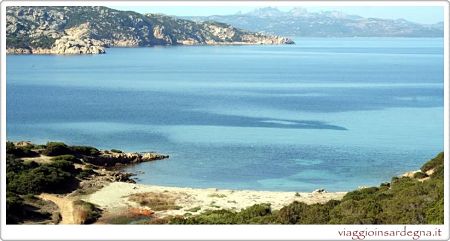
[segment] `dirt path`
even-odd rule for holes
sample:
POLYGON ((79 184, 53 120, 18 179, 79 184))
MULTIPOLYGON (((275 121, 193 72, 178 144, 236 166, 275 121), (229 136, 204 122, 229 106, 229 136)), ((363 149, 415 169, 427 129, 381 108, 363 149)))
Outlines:
POLYGON ((53 202, 59 207, 62 220, 59 224, 78 224, 76 223, 75 222, 73 213, 74 213, 73 205, 73 201, 67 198, 59 197, 57 195, 44 193, 38 196, 41 197, 39 198, 53 202))

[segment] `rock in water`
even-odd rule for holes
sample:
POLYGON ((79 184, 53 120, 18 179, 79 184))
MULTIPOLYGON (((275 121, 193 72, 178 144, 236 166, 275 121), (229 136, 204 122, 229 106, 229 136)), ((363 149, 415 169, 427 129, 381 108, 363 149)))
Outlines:
POLYGON ((166 155, 150 152, 141 154, 142 153, 126 152, 114 152, 104 150, 106 151, 101 151, 99 155, 95 156, 85 156, 84 159, 87 162, 99 166, 111 167, 130 164, 136 164, 138 163, 152 161, 165 159, 170 157, 166 155))

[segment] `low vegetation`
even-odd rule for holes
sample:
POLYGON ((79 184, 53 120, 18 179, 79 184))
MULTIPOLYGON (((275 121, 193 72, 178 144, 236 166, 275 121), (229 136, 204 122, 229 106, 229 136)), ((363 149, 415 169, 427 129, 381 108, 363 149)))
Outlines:
POLYGON ((192 212, 197 212, 202 209, 201 208, 200 206, 196 206, 198 207, 194 207, 187 210, 185 211, 192 212))
POLYGON ((416 177, 393 178, 390 183, 384 183, 377 187, 364 188, 347 193, 341 201, 332 200, 324 204, 314 204, 310 205, 300 202, 295 202, 278 210, 272 210, 269 204, 261 204, 255 205, 238 212, 227 210, 220 210, 208 211, 196 216, 184 217, 180 216, 163 219, 160 223, 181 224, 443 224, 444 207, 444 185, 443 180, 444 156, 441 152, 439 155, 423 165, 422 172, 433 170, 433 173, 428 180, 420 181, 424 176, 420 174, 416 177))
POLYGON ((212 193, 214 194, 209 194, 208 197, 225 198, 227 196, 224 194, 220 194, 212 193))
POLYGON ((7 218, 6 222, 9 224, 18 224, 25 214, 24 211, 24 207, 25 205, 22 198, 18 195, 12 192, 7 192, 6 203, 6 214, 7 218))
POLYGON ((176 198, 168 194, 160 193, 146 192, 148 193, 139 193, 131 195, 129 198, 130 201, 138 203, 139 205, 147 207, 154 211, 172 210, 176 210, 181 209, 181 207, 176 205, 175 204, 176 198))
POLYGON ((40 155, 35 151, 31 150, 35 147, 34 145, 26 146, 16 146, 11 142, 7 142, 6 145, 6 153, 12 155, 16 157, 35 157, 40 155))
POLYGON ((38 164, 35 162, 31 162, 26 164, 22 161, 8 155, 6 168, 7 174, 7 191, 19 194, 38 194, 42 192, 50 192, 55 193, 66 192, 76 186, 77 182, 76 176, 77 172, 72 163, 64 160, 58 160, 48 164, 38 164))
POLYGON ((415 173, 414 172, 413 178, 418 179, 428 178, 427 177, 429 176, 425 173, 420 171, 415 173))
POLYGON ((60 142, 49 142, 44 146, 45 148, 42 152, 42 154, 49 156, 73 155, 81 156, 83 155, 90 156, 96 156, 100 154, 99 150, 93 147, 87 146, 69 146, 64 143, 60 142))
MULTIPOLYGON (((6 162, 7 204, 7 223, 22 223, 32 216, 49 216, 45 218, 54 219, 53 223, 57 223, 57 217, 52 217, 51 213, 40 212, 36 210, 45 205, 40 205, 41 200, 33 197, 43 192, 50 193, 67 193, 76 189, 80 181, 96 173, 92 168, 88 167, 81 169, 74 166, 83 162, 79 159, 85 155, 94 156, 99 154, 99 150, 95 148, 87 146, 69 146, 61 142, 49 142, 45 145, 35 145, 24 142, 20 144, 15 144, 7 141, 6 146, 7 155, 6 162), (40 155, 51 156, 43 161, 39 159, 40 155)), ((95 209, 87 204, 79 205, 80 215, 86 215, 87 223, 92 222, 96 216, 95 209)))
POLYGON ((100 223, 105 224, 143 224, 152 222, 158 220, 158 219, 153 216, 153 212, 147 209, 130 208, 127 208, 123 209, 115 210, 115 214, 107 213, 103 214, 101 218, 97 221, 100 223))
POLYGON ((73 210, 74 220, 75 218, 77 223, 86 224, 90 224, 96 221, 101 215, 101 210, 98 208, 93 204, 82 200, 77 200, 73 202, 73 210))
POLYGON ((109 150, 114 153, 122 153, 122 151, 120 150, 114 149, 109 150))
POLYGON ((61 220, 58 210, 57 206, 50 202, 39 199, 32 195, 23 195, 21 196, 12 192, 7 192, 6 207, 7 224, 31 223, 38 224, 58 224, 61 220))
MULTIPOLYGON (((189 215, 157 219, 146 213, 139 212, 135 215, 124 214, 123 217, 109 220, 116 223, 125 223, 133 219, 133 223, 172 224, 444 224, 444 153, 440 153, 421 167, 421 171, 416 173, 411 177, 394 177, 389 183, 383 183, 379 186, 360 189, 347 193, 342 200, 332 200, 326 203, 308 205, 301 202, 294 202, 278 210, 272 210, 270 204, 258 204, 239 211, 229 210, 210 210, 199 212, 202 208, 196 207, 188 210, 189 215)), ((22 223, 31 217, 52 219, 54 224, 58 222, 58 213, 47 210, 37 212, 32 209, 40 208, 50 205, 41 204, 33 196, 43 192, 54 193, 67 193, 77 188, 80 181, 96 173, 91 164, 85 163, 81 158, 86 155, 94 156, 99 154, 99 150, 93 147, 77 146, 71 146, 58 142, 50 142, 45 145, 34 145, 26 142, 19 145, 8 142, 6 146, 7 151, 6 166, 6 180, 7 184, 6 207, 7 224, 22 223), (53 157, 45 162, 35 162, 33 158, 42 154, 53 157), (76 168, 76 166, 83 162, 83 168, 76 168), (27 159, 26 163, 23 158, 27 159)), ((129 200, 153 211, 172 210, 181 209, 176 204, 176 199, 168 193, 153 193, 149 192, 130 195, 129 200)), ((93 223, 100 215, 100 210, 92 204, 77 200, 74 206, 76 217, 84 223, 93 223)), ((212 194, 211 197, 220 198, 225 196, 212 194)))

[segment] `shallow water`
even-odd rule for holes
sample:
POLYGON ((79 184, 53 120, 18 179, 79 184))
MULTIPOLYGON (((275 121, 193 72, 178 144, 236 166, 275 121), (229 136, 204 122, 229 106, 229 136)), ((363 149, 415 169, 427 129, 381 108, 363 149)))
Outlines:
POLYGON ((443 40, 439 38, 326 38, 296 39, 296 45, 276 46, 208 46, 190 47, 110 48, 105 55, 89 56, 7 56, 7 139, 12 140, 29 140, 41 143, 51 140, 58 140, 73 144, 138 151, 156 151, 170 154, 170 159, 141 164, 127 169, 133 172, 144 172, 137 176, 141 183, 177 186, 267 190, 308 191, 321 187, 333 191, 344 191, 360 186, 375 185, 403 172, 418 169, 422 163, 443 150, 443 40))

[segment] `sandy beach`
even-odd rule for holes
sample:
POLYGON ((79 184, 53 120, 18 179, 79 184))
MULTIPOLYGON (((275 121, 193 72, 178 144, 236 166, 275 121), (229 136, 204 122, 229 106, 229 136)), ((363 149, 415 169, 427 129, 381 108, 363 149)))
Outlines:
POLYGON ((319 203, 324 203, 332 199, 339 200, 345 195, 345 192, 317 192, 307 193, 285 192, 260 191, 246 190, 225 190, 212 188, 204 189, 173 187, 156 186, 117 182, 112 182, 94 193, 81 198, 84 200, 97 205, 107 213, 113 213, 121 210, 133 208, 150 210, 151 209, 135 201, 130 200, 132 196, 146 197, 151 198, 157 196, 161 196, 165 199, 169 199, 174 200, 175 209, 171 209, 158 211, 152 210, 157 217, 163 217, 171 215, 184 215, 189 212, 193 215, 201 213, 207 210, 225 209, 238 211, 242 209, 256 204, 267 203, 271 204, 272 209, 276 210, 295 201, 304 202, 308 204, 319 203))

